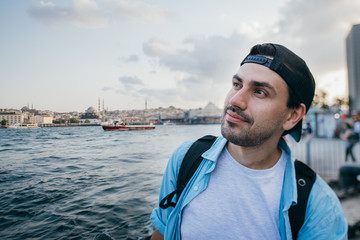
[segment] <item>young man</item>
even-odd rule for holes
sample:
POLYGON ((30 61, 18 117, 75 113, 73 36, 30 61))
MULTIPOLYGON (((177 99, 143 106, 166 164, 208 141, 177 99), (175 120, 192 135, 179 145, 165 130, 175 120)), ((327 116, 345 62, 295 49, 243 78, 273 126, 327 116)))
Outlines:
MULTIPOLYGON (((289 208, 297 203, 297 188, 293 156, 282 136, 290 133, 297 142, 301 138, 302 118, 310 107, 314 95, 315 83, 311 73, 303 60, 284 46, 276 44, 263 44, 254 46, 247 57, 242 62, 238 71, 232 78, 232 88, 226 97, 221 131, 222 135, 215 142, 210 149, 202 155, 204 159, 177 201, 176 206, 165 209, 157 208, 152 211, 151 220, 155 229, 151 239, 292 239, 289 217, 289 208)), ((298 239, 347 239, 347 223, 339 201, 334 193, 320 177, 317 176, 309 196, 304 222, 298 234, 298 239)), ((183 159, 192 142, 186 142, 177 149, 171 157, 164 175, 160 192, 160 200, 175 189, 180 166, 183 159)))

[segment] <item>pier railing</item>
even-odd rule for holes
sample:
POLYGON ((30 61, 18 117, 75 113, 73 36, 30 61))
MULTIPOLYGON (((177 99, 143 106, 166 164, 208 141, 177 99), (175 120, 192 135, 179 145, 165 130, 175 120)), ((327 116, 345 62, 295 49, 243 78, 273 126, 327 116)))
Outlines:
MULTIPOLYGON (((344 140, 338 139, 315 138, 307 139, 303 139, 297 144, 291 137, 287 137, 288 143, 292 150, 294 157, 306 163, 328 182, 334 180, 338 180, 339 172, 340 167, 346 164, 349 164, 351 160, 349 156, 348 162, 345 162, 345 144, 344 140)), ((360 143, 358 143, 353 147, 353 152, 358 164, 360 160, 360 143)))

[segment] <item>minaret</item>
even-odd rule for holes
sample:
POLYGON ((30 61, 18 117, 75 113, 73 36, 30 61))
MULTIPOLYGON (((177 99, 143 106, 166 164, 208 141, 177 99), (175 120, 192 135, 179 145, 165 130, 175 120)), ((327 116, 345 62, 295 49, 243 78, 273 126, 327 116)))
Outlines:
POLYGON ((145 110, 147 110, 147 99, 145 99, 145 110))
POLYGON ((104 102, 104 98, 103 100, 103 104, 102 108, 103 106, 102 117, 103 115, 102 121, 105 121, 105 113, 104 102))
POLYGON ((105 109, 104 106, 104 100, 103 98, 102 106, 103 112, 103 116, 104 114, 105 109))
POLYGON ((99 114, 101 114, 100 103, 100 96, 98 99, 98 110, 99 114))

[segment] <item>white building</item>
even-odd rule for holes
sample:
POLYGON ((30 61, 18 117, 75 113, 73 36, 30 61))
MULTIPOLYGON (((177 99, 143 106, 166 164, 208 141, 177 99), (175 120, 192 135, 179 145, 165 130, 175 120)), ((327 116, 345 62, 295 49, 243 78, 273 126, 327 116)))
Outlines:
POLYGON ((35 115, 33 118, 33 122, 39 124, 52 124, 53 118, 52 116, 51 116, 35 115))
POLYGON ((8 126, 9 125, 18 124, 22 124, 24 121, 24 114, 23 114, 20 112, 0 112, 0 123, 2 120, 6 120, 8 126))

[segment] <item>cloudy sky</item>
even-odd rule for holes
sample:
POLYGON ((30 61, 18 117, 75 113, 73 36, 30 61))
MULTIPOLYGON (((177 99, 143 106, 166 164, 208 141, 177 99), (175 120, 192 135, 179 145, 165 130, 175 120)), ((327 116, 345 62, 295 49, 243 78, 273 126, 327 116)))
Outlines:
POLYGON ((38 109, 62 112, 73 111, 83 111, 90 106, 97 107, 99 97, 108 110, 125 109, 143 109, 147 100, 148 108, 173 106, 184 108, 204 107, 210 101, 221 107, 226 94, 231 86, 231 78, 250 48, 257 43, 274 42, 282 44, 293 50, 305 60, 315 76, 318 89, 327 90, 331 97, 347 95, 347 80, 345 45, 345 40, 353 24, 360 24, 360 0, 254 0, 250 1, 240 0, 190 0, 174 1, 168 0, 15 0, 0 0, 0 108, 21 108, 28 105, 38 109))

